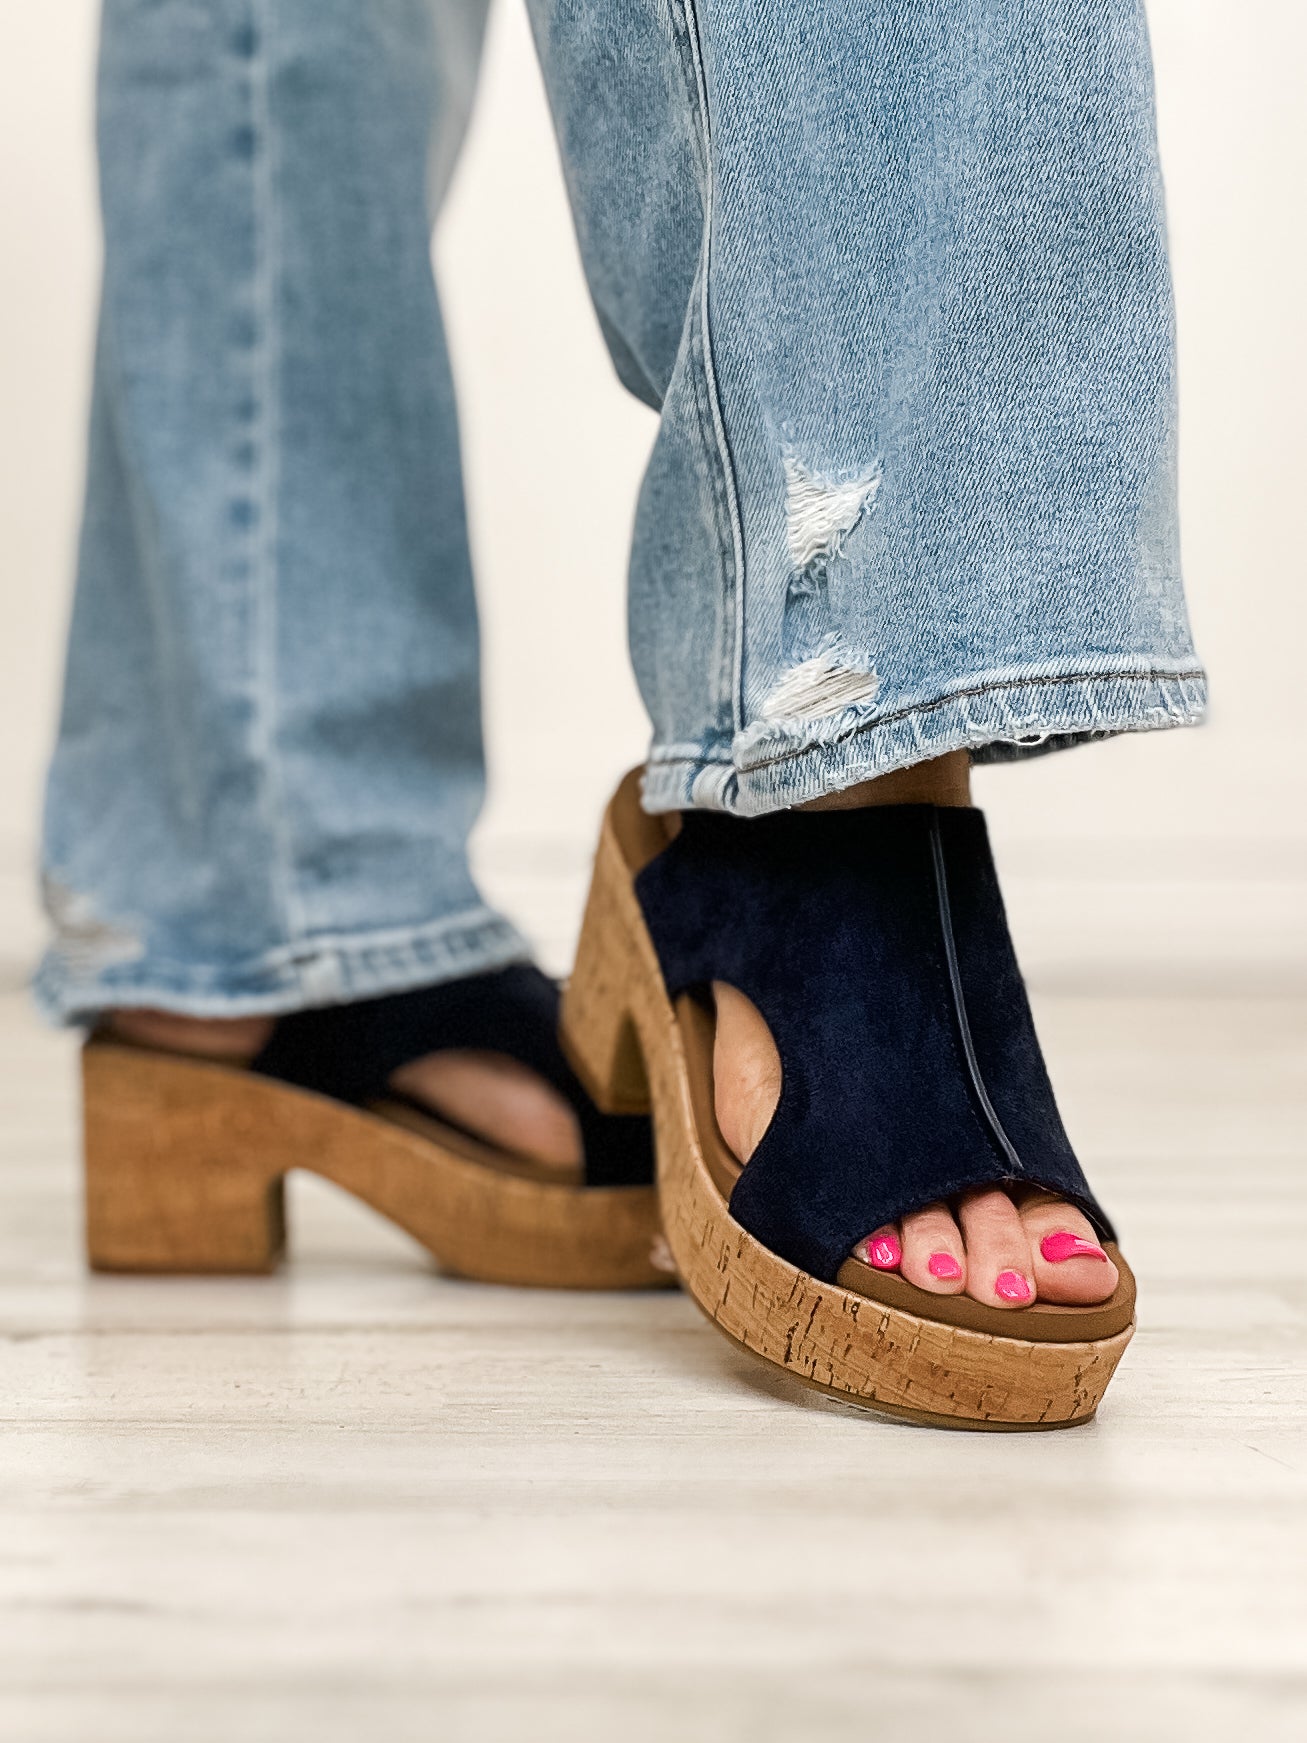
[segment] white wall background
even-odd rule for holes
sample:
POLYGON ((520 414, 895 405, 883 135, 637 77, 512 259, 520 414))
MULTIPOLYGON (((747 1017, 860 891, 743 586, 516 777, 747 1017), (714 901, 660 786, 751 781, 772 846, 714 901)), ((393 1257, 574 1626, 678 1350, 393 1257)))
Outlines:
MULTIPOLYGON (((1307 145, 1301 102, 1307 16, 1297 0, 1151 0, 1181 326, 1185 545, 1193 617, 1216 697, 1208 729, 1121 741, 978 777, 999 837, 1014 917, 1032 977, 1048 985, 1307 985, 1307 782, 1302 773, 1307 608, 1302 529, 1307 451, 1306 245, 1301 236, 1307 145)), ((470 495, 486 632, 488 729, 494 790, 478 848, 487 881, 560 959, 569 945, 593 823, 615 772, 640 757, 646 729, 626 664, 622 597, 628 527, 654 420, 618 389, 597 335, 581 279, 545 107, 519 0, 498 0, 478 118, 437 248, 464 409, 470 495)), ((20 974, 40 938, 31 885, 41 769, 50 739, 75 537, 98 250, 90 127, 96 0, 0 3, 0 975, 20 974)))

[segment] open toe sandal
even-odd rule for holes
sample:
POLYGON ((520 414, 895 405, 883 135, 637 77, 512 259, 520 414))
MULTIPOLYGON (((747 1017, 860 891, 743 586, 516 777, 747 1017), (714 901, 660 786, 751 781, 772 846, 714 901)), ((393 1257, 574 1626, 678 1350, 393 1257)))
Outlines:
POLYGON ((139 1046, 102 1034, 92 1035, 83 1051, 87 1237, 90 1262, 98 1270, 166 1272, 259 1272, 273 1268, 285 1242, 283 1180, 291 1168, 310 1169, 361 1199, 410 1233, 452 1274, 503 1284, 612 1290, 672 1282, 659 1220, 647 1119, 601 1115, 566 1064, 557 1040, 558 992, 551 981, 527 964, 460 981, 285 1017, 248 1069, 139 1046), (564 1095, 578 1116, 584 1147, 584 1166, 560 1169, 497 1149, 386 1089, 400 1065, 448 1047, 494 1051, 526 1064, 564 1095))
POLYGON ((662 1222, 678 1273, 699 1307, 736 1345, 828 1395, 929 1425, 994 1429, 1052 1429, 1092 1418, 1134 1328, 1134 1282, 1068 1143, 1049 1083, 1011 944, 981 812, 921 805, 771 815, 753 821, 694 811, 674 820, 644 814, 635 773, 623 781, 605 817, 576 967, 564 996, 563 1037, 571 1061, 600 1106, 627 1112, 653 1105, 662 1222), (933 1295, 851 1256, 860 1239, 914 1210, 989 1185, 1049 1191, 1089 1216, 1121 1276, 1111 1299, 1091 1306, 988 1307, 968 1297, 933 1295), (774 1119, 744 1168, 721 1139, 713 1112, 711 983, 716 979, 747 994, 772 1029, 784 1075, 774 1119))

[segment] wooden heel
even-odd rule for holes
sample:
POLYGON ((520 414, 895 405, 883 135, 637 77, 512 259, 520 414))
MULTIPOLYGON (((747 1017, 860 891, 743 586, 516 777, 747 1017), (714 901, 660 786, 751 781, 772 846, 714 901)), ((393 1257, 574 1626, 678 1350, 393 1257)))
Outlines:
POLYGON ((410 1233, 451 1273, 492 1282, 534 1287, 609 1289, 660 1287, 670 1283, 653 1187, 589 1187, 544 1166, 537 1173, 402 1106, 360 1109, 238 1068, 94 1040, 84 1050, 87 1244, 91 1266, 102 1270, 156 1272, 261 1272, 273 1268, 284 1245, 283 1177, 290 1168, 309 1169, 360 1199, 410 1233))
POLYGON ((637 946, 622 906, 621 880, 626 873, 618 848, 606 830, 600 841, 573 972, 562 997, 561 1038, 571 1064, 598 1108, 612 1114, 643 1114, 649 1112, 650 1100, 644 1060, 630 1006, 630 989, 638 973, 637 946))
POLYGON ((270 1150, 255 1081, 252 1096, 241 1095, 242 1075, 222 1067, 104 1042, 91 1042, 83 1052, 87 1251, 91 1267, 107 1271, 261 1273, 274 1268, 285 1242, 283 1168, 270 1150))

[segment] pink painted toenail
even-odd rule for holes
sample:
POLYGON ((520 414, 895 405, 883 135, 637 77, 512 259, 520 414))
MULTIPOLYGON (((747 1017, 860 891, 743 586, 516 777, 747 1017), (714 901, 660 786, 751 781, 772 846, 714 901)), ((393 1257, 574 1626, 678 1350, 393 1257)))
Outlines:
POLYGON ((1002 1299, 1014 1302, 1028 1301, 1032 1294, 1031 1287, 1026 1278, 1013 1270, 1005 1270, 998 1275, 995 1285, 995 1292, 1002 1299))
POLYGON ((1056 1264, 1075 1257, 1085 1257, 1106 1262, 1108 1256, 1101 1247, 1086 1239, 1067 1231, 1060 1231, 1045 1236, 1040 1243, 1040 1251, 1045 1260, 1056 1264))
POLYGON ((940 1280, 956 1280, 962 1276, 962 1268, 957 1259, 949 1253, 941 1251, 931 1254, 928 1263, 929 1274, 940 1280))
POLYGON ((899 1267, 902 1255, 900 1242, 894 1236, 882 1236, 870 1241, 867 1245, 867 1261, 872 1267, 883 1270, 893 1270, 899 1267))

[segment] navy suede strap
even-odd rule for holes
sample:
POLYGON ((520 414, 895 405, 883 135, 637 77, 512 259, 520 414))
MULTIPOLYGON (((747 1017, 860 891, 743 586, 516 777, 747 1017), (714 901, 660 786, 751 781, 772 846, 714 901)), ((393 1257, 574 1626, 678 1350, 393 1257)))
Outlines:
POLYGON ((749 996, 767 1022, 780 1053, 784 1083, 774 1119, 732 1193, 735 1220, 772 1250, 812 1275, 831 1281, 859 1238, 913 1210, 971 1188, 1002 1183, 1039 1186, 1079 1204, 1105 1239, 1112 1229, 1087 1186, 1058 1114, 1012 947, 982 815, 974 809, 901 806, 736 819, 708 813, 687 813, 677 838, 636 877, 637 891, 671 997, 720 979, 749 996))
POLYGON ((357 1105, 388 1097, 390 1076, 398 1068, 434 1051, 462 1049, 503 1053, 532 1069, 563 1095, 577 1115, 583 1138, 587 1185, 647 1184, 653 1180, 652 1148, 647 1119, 600 1114, 565 1061, 558 1040, 558 988, 532 964, 517 964, 494 972, 378 998, 295 1013, 279 1021, 267 1046, 252 1063, 256 1072, 357 1105))

